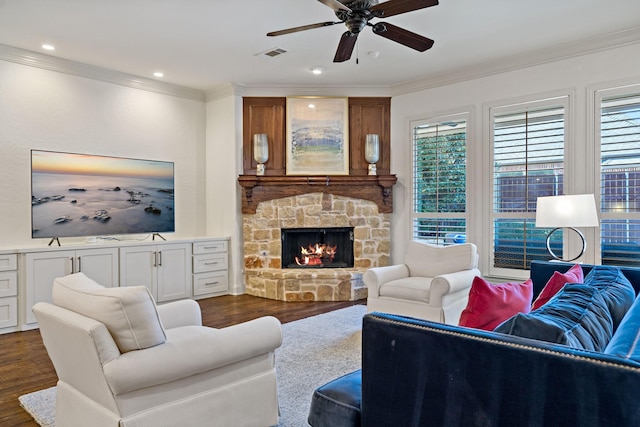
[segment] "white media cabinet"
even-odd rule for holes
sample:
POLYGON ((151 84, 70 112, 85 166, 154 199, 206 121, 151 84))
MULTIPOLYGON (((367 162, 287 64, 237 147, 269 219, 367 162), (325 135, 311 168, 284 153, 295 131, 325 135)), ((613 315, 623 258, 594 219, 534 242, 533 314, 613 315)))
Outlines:
POLYGON ((55 278, 74 273, 82 272, 102 285, 111 287, 144 285, 148 287, 158 304, 179 299, 199 299, 227 294, 229 290, 228 275, 228 252, 229 238, 208 237, 204 238, 164 241, 112 241, 94 244, 74 244, 57 247, 33 247, 10 250, 0 250, 0 334, 38 328, 37 323, 30 308, 38 301, 51 301, 51 287, 55 278))

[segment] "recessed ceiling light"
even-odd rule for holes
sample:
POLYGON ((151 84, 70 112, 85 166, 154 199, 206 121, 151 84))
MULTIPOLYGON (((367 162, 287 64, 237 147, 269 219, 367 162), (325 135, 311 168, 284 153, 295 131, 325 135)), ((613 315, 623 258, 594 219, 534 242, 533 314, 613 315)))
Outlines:
POLYGON ((43 44, 41 47, 46 50, 52 51, 56 49, 55 48, 53 45, 49 44, 43 44))
POLYGON ((160 78, 164 76, 165 75, 161 72, 154 72, 153 74, 155 77, 160 78))
POLYGON ((319 66, 312 66, 314 67, 310 67, 310 70, 313 74, 318 75, 322 74, 326 69, 325 67, 319 66))

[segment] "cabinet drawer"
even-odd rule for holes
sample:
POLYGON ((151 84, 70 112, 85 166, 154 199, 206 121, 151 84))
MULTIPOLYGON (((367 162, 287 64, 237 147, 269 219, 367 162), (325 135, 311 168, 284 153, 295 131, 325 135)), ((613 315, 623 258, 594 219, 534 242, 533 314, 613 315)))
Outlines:
POLYGON ((0 298, 0 328, 15 327, 18 325, 17 319, 17 297, 9 297, 7 298, 0 298))
POLYGON ((221 270, 227 269, 227 255, 228 254, 224 253, 219 254, 211 254, 193 255, 193 273, 200 273, 221 270))
POLYGON ((214 241, 207 241, 197 242, 193 243, 193 253, 196 254, 212 253, 227 252, 228 249, 226 240, 218 240, 214 241))
POLYGON ((17 270, 17 255, 15 254, 3 254, 5 255, 0 255, 0 271, 4 271, 17 270))
POLYGON ((221 272, 201 273, 193 276, 194 284, 193 292, 195 296, 219 292, 226 292, 228 289, 228 278, 227 271, 219 271, 221 272))
POLYGON ((0 272, 0 297, 8 297, 17 295, 17 272, 13 271, 9 271, 7 272, 0 272))

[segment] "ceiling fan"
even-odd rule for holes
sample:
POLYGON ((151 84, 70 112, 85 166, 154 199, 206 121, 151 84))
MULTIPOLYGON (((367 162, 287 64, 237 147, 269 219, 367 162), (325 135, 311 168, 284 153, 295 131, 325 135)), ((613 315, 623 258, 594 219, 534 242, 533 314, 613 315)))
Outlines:
POLYGON ((380 3, 376 0, 317 0, 333 9, 339 21, 329 21, 281 30, 267 33, 267 36, 277 36, 344 23, 348 29, 341 37, 333 62, 343 62, 350 59, 359 34, 366 26, 372 27, 373 33, 421 52, 428 50, 433 46, 435 41, 386 22, 378 22, 373 24, 369 21, 375 18, 384 18, 437 5, 439 0, 391 0, 380 3))

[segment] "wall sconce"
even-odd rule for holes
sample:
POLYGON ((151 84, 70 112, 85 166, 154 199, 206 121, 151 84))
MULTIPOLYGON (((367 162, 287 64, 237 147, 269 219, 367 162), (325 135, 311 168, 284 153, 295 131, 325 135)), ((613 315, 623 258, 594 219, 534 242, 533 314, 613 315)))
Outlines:
POLYGON ((376 163, 379 159, 379 135, 375 134, 367 134, 365 142, 365 159, 369 162, 368 171, 368 175, 376 175, 377 173, 376 163))
POLYGON ((268 141, 267 134, 253 134, 253 144, 254 158, 257 163, 256 170, 256 175, 262 176, 265 172, 265 167, 264 163, 268 161, 269 156, 268 145, 268 141))
POLYGON ((553 229, 548 235, 546 241, 547 250, 554 259, 567 262, 574 261, 583 255, 586 249, 586 241, 584 235, 574 227, 598 227, 599 225, 594 195, 592 194, 584 194, 580 195, 567 195, 540 197, 537 198, 536 218, 535 227, 549 228, 553 227, 553 229), (568 228, 576 232, 582 241, 582 248, 579 254, 575 257, 571 259, 562 259, 555 255, 552 250, 550 244, 551 235, 560 228, 568 228))

